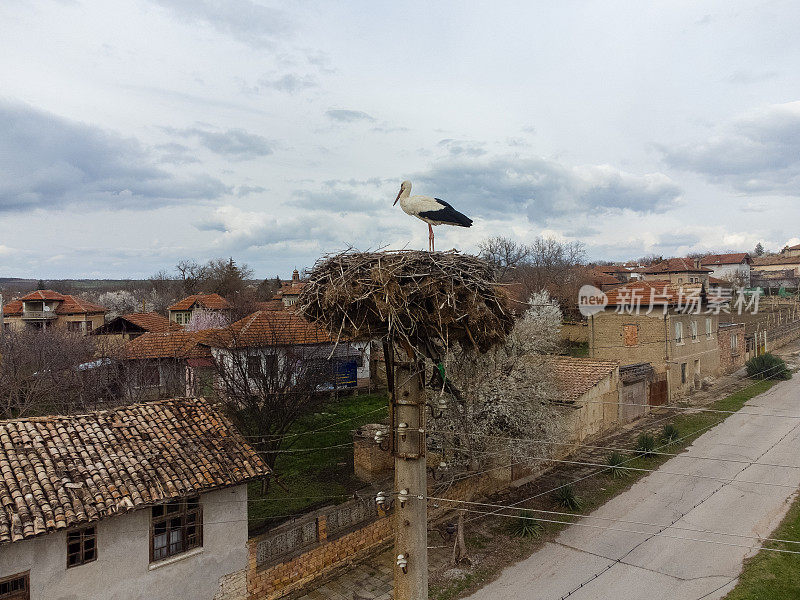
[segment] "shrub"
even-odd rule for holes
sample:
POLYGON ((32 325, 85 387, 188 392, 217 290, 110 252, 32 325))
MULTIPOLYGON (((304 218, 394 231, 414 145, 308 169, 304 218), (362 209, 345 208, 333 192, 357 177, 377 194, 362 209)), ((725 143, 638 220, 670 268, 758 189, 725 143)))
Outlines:
POLYGON ((751 358, 746 364, 747 373, 748 377, 755 379, 765 379, 786 380, 791 378, 791 374, 785 362, 780 358, 770 353, 765 354, 751 358))
POLYGON ((637 439, 636 450, 639 455, 644 457, 651 456, 655 449, 655 440, 652 434, 646 433, 641 433, 637 439))
POLYGON ((676 426, 671 424, 668 424, 663 427, 661 434, 661 441, 666 444, 671 444, 679 439, 679 431, 676 426))
POLYGON ((607 463, 610 469, 611 476, 616 479, 624 477, 628 475, 628 471, 623 465, 628 459, 621 453, 617 451, 613 451, 607 458, 607 463))
POLYGON ((553 494, 552 498, 557 505, 565 509, 573 511, 580 511, 582 506, 582 501, 576 494, 572 485, 568 484, 557 489, 553 494))
POLYGON ((510 522, 509 529, 511 534, 517 537, 538 537, 543 530, 543 525, 537 520, 533 511, 527 510, 523 510, 510 522))

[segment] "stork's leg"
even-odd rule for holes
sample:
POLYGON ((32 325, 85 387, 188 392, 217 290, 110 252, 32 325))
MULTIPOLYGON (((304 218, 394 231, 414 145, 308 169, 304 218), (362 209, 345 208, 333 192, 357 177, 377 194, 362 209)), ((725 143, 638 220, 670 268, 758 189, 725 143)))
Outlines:
POLYGON ((434 251, 434 233, 431 224, 428 224, 429 228, 429 251, 434 251))

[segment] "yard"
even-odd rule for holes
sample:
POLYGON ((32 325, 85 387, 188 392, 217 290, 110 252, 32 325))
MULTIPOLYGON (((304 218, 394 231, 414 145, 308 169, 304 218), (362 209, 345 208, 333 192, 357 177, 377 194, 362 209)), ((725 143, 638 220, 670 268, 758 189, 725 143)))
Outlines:
POLYGON ((256 482, 249 484, 249 525, 251 532, 257 532, 265 526, 317 507, 343 502, 348 496, 366 485, 353 476, 353 453, 351 431, 364 424, 384 421, 388 414, 388 401, 385 393, 341 397, 323 405, 320 411, 300 419, 291 430, 292 452, 282 453, 276 461, 276 470, 280 484, 272 482, 266 496, 261 495, 261 484, 256 482), (320 448, 319 450, 301 451, 306 448, 320 448))

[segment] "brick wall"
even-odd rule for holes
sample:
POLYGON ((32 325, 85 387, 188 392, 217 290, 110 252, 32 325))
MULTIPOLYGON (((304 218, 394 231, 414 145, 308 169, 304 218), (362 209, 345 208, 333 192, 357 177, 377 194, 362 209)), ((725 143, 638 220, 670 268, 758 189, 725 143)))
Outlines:
POLYGON ((736 370, 744 365, 746 360, 745 329, 745 324, 732 324, 724 325, 720 324, 718 332, 718 342, 720 353, 720 371, 723 373, 728 373, 736 370), (736 344, 734 348, 731 344, 731 339, 734 334, 736 337, 736 344))
POLYGON ((248 541, 248 565, 247 588, 249 600, 273 600, 300 589, 338 569, 358 561, 366 557, 374 550, 391 539, 393 531, 393 517, 382 514, 379 518, 365 526, 331 540, 327 538, 324 514, 318 517, 319 544, 285 562, 262 568, 257 565, 257 548, 259 541, 270 533, 252 538, 248 541))

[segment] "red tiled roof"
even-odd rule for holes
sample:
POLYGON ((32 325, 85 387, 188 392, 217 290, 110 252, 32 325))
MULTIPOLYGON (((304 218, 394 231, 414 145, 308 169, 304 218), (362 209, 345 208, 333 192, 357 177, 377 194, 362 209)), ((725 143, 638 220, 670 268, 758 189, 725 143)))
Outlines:
POLYGON ((725 254, 707 255, 701 259, 701 264, 704 265, 739 264, 746 261, 750 262, 750 254, 745 252, 746 253, 733 253, 725 254))
POLYGON ((155 312, 147 313, 133 313, 122 315, 119 318, 127 321, 146 331, 153 332, 180 331, 182 327, 176 323, 172 322, 167 318, 160 314, 155 312))
POLYGON ((148 332, 127 342, 123 348, 123 357, 128 360, 168 358, 182 359, 211 357, 210 348, 199 344, 205 332, 188 332, 182 329, 168 332, 148 332))
POLYGON ((105 307, 82 300, 70 295, 64 295, 61 303, 56 307, 55 314, 79 314, 104 313, 108 310, 105 307))
POLYGON ((14 300, 3 306, 3 312, 4 316, 22 316, 23 304, 21 300, 14 300))
POLYGON ((269 301, 256 302, 254 307, 258 310, 267 311, 283 310, 286 308, 284 304, 281 300, 277 299, 267 300, 269 301))
POLYGON ((642 306, 650 305, 652 298, 652 304, 659 306, 676 304, 680 301, 686 302, 686 297, 693 293, 699 293, 702 284, 687 284, 679 285, 666 281, 637 281, 631 282, 607 292, 608 306, 631 305, 634 297, 638 299, 642 306))
POLYGON ((800 244, 797 245, 789 246, 784 249, 786 250, 800 250, 800 244))
POLYGON ((770 256, 764 256, 753 258, 753 267, 789 264, 796 265, 800 264, 800 256, 768 255, 770 256))
POLYGON ((615 285, 625 283, 610 273, 614 272, 621 272, 619 271, 606 271, 601 268, 596 268, 588 270, 588 276, 593 280, 594 285, 601 286, 615 285))
POLYGON ((150 505, 247 482, 267 475, 270 469, 259 455, 235 429, 223 413, 206 400, 198 398, 177 398, 78 415, 14 419, 0 422, 0 545, 93 522, 150 505))
POLYGON ((191 310, 196 304, 203 308, 211 310, 227 310, 232 308, 230 303, 217 293, 210 294, 196 294, 188 296, 184 298, 168 308, 168 310, 175 311, 184 311, 191 310))
MULTIPOLYGON (((224 328, 203 332, 203 344, 215 347, 261 347, 333 343, 335 340, 328 332, 312 323, 293 311, 286 310, 282 311, 258 311, 224 328)), ((339 341, 346 341, 343 337, 339 341)))
MULTIPOLYGON (((22 301, 60 301, 55 310, 55 314, 87 314, 104 313, 108 310, 105 307, 83 300, 71 295, 66 295, 50 290, 37 290, 26 295, 16 301, 12 301, 6 306, 12 308, 6 313, 10 315, 22 315, 22 301)), ((6 312, 5 306, 3 311, 6 312)))
POLYGON ((52 290, 36 290, 20 298, 20 300, 62 300, 66 297, 64 295, 59 293, 52 290))
POLYGON ((556 384, 559 390, 559 399, 563 401, 574 402, 600 382, 618 367, 618 362, 614 361, 562 356, 543 356, 546 365, 551 371, 555 378, 556 384))
POLYGON ((684 272, 684 271, 695 272, 711 272, 712 270, 701 266, 699 267, 695 266, 694 259, 684 258, 673 258, 662 261, 662 262, 647 268, 644 272, 648 274, 659 273, 684 272))

